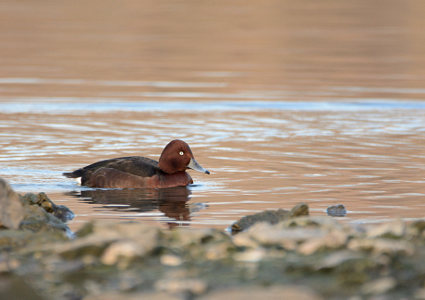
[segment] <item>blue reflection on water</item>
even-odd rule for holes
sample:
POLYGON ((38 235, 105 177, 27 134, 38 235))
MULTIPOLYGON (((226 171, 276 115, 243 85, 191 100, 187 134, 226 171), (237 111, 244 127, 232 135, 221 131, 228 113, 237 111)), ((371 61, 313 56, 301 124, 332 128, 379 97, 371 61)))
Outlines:
POLYGON ((140 102, 128 101, 123 101, 118 99, 76 98, 49 98, 48 102, 41 98, 33 98, 29 99, 20 99, 17 101, 0 103, 0 111, 3 113, 30 113, 34 112, 50 114, 67 113, 79 113, 122 111, 134 111, 138 112, 149 111, 186 111, 190 112, 219 111, 266 111, 270 110, 291 111, 353 111, 384 110, 403 109, 420 110, 425 109, 425 101, 394 101, 374 99, 363 101, 323 102, 273 101, 157 101, 144 101, 140 102))

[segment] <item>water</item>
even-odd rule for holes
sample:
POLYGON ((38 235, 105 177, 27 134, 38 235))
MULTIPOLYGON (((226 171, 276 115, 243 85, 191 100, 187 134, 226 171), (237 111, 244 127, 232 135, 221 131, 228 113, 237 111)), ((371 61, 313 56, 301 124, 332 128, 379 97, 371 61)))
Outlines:
POLYGON ((411 219, 424 217, 425 64, 424 5, 422 1, 388 1, 383 10, 379 1, 359 3, 344 1, 259 3, 255 1, 213 2, 182 1, 178 2, 123 1, 119 6, 113 2, 91 0, 78 5, 67 1, 3 2, 0 8, 0 66, 0 176, 6 178, 18 192, 46 191, 55 202, 69 206, 77 215, 70 225, 74 230, 90 219, 133 219, 165 226, 211 226, 223 228, 242 216, 265 209, 288 208, 301 201, 308 202, 314 215, 325 215, 328 206, 342 203, 347 209, 346 222, 376 222, 396 218, 411 219), (196 183, 190 187, 159 191, 95 190, 81 187, 60 174, 102 159, 132 155, 140 155, 157 159, 164 145, 176 137, 189 142, 197 161, 213 173, 209 175, 189 171, 196 183))

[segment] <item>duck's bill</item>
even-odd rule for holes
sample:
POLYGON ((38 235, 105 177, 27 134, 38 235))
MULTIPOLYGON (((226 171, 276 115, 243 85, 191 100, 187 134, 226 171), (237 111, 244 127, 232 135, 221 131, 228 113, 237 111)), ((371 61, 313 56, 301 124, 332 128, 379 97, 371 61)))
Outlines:
POLYGON ((198 171, 206 174, 210 174, 210 172, 206 169, 201 166, 194 158, 191 158, 191 159, 187 167, 196 171, 198 171))

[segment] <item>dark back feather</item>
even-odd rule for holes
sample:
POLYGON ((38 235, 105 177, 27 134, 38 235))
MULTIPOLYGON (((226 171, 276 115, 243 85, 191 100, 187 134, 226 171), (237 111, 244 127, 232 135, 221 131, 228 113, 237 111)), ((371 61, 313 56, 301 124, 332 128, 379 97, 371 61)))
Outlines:
POLYGON ((64 176, 74 178, 82 177, 82 184, 89 178, 92 173, 101 168, 110 168, 119 170, 123 172, 132 174, 143 177, 150 177, 161 172, 158 166, 158 162, 152 159, 144 157, 136 156, 132 156, 128 157, 124 157, 105 160, 97 162, 82 168, 76 170, 71 173, 64 173, 64 176))

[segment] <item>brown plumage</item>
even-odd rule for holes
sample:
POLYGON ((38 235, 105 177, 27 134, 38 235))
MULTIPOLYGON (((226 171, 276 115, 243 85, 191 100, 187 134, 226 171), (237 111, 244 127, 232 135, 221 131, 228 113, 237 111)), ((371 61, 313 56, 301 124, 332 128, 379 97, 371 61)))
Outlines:
POLYGON ((172 140, 162 151, 159 162, 145 157, 134 156, 110 159, 97 162, 69 173, 63 173, 63 175, 69 178, 76 178, 81 177, 81 184, 89 187, 108 188, 141 188, 145 187, 156 188, 161 188, 179 186, 185 186, 193 182, 192 178, 185 170, 189 168, 208 174, 209 171, 200 166, 196 161, 188 144, 181 140, 172 140))

